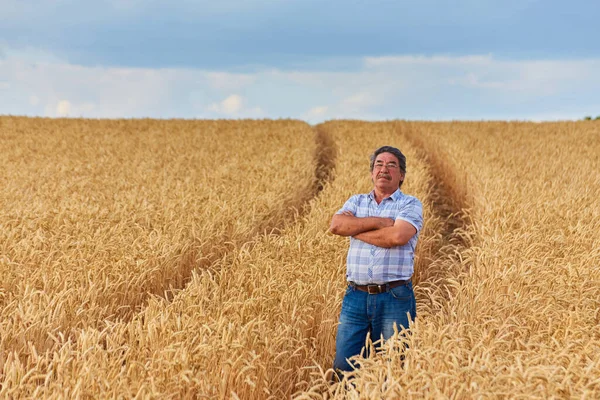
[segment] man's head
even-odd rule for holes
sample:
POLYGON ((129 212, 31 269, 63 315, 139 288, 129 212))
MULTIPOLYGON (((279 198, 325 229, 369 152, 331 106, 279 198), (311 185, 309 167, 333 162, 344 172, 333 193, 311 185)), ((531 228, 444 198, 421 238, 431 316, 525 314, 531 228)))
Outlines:
POLYGON ((376 186, 397 188, 402 186, 406 172, 406 158, 399 149, 391 146, 382 146, 373 153, 370 158, 370 168, 373 181, 376 186))

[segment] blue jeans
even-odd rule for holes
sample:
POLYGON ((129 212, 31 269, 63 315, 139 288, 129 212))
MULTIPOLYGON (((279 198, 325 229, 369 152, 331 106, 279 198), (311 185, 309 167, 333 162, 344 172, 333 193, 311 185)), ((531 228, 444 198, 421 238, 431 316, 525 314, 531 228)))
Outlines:
POLYGON ((416 318, 416 303, 412 283, 410 282, 405 285, 398 286, 384 293, 378 294, 370 294, 353 288, 352 286, 348 286, 343 300, 336 339, 336 354, 333 366, 334 370, 349 371, 353 369, 347 359, 360 353, 365 344, 367 333, 371 333, 370 337, 373 342, 378 341, 382 335, 385 341, 394 335, 394 322, 399 330, 409 327, 409 314, 412 321, 416 318))

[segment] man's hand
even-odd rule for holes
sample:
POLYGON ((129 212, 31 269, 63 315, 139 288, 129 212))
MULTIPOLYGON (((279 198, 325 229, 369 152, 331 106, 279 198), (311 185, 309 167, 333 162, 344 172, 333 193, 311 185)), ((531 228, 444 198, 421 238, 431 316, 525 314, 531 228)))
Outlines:
POLYGON ((388 248, 405 245, 417 232, 416 228, 413 225, 406 221, 398 219, 395 222, 392 227, 386 227, 381 229, 364 232, 358 234, 352 235, 354 238, 379 247, 388 248))
POLYGON ((349 211, 345 211, 339 214, 335 214, 332 219, 329 229, 331 233, 342 236, 354 236, 361 233, 394 226, 394 220, 389 218, 371 217, 356 217, 349 211))

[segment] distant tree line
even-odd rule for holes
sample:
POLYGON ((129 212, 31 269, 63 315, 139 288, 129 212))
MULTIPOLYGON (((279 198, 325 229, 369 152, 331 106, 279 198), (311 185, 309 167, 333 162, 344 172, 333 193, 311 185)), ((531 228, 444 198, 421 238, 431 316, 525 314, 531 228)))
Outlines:
POLYGON ((589 121, 594 119, 595 120, 600 120, 600 115, 597 115, 595 119, 590 116, 585 116, 584 119, 585 120, 589 121))

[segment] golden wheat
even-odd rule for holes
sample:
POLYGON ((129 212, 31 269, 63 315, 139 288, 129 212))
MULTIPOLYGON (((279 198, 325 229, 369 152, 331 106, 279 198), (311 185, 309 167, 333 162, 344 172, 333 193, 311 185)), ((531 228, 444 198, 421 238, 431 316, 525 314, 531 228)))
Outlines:
MULTIPOLYGON (((421 313, 408 340, 410 347, 402 368, 399 353, 390 342, 387 351, 365 362, 350 385, 336 393, 345 398, 371 398, 392 397, 413 398, 516 397, 539 398, 560 397, 597 398, 600 394, 600 318, 600 243, 598 232, 600 225, 600 126, 588 123, 545 123, 410 123, 406 130, 434 161, 437 179, 451 185, 455 203, 468 208, 466 249, 457 248, 461 257, 447 262, 448 267, 462 272, 444 282, 449 299, 434 313, 421 313)), ((444 292, 441 286, 434 294, 444 292)))
POLYGON ((596 397, 600 394, 600 239, 600 127, 594 123, 455 123, 334 121, 319 125, 313 133, 305 123, 290 121, 91 121, 0 118, 1 162, 3 166, 0 219, 0 306, 0 396, 18 398, 287 398, 333 398, 596 397), (333 357, 336 325, 344 284, 346 240, 326 233, 331 216, 351 194, 369 191, 368 156, 378 145, 394 144, 408 156, 408 176, 404 190, 423 201, 426 222, 418 243, 415 276, 419 315, 408 336, 390 340, 341 383, 331 385, 324 379, 333 357))
POLYGON ((0 362, 11 349, 22 355, 33 349, 39 353, 54 347, 57 334, 72 338, 77 329, 90 326, 102 328, 111 321, 132 318, 151 294, 168 296, 170 289, 183 287, 194 268, 206 266, 226 252, 265 230, 277 228, 281 221, 293 215, 314 192, 314 134, 307 124, 290 121, 92 121, 3 118, 1 127, 3 178, 0 217, 0 241, 3 245, 0 261, 1 287, 1 329, 0 362), (296 184, 291 189, 287 183, 293 179, 296 184))

